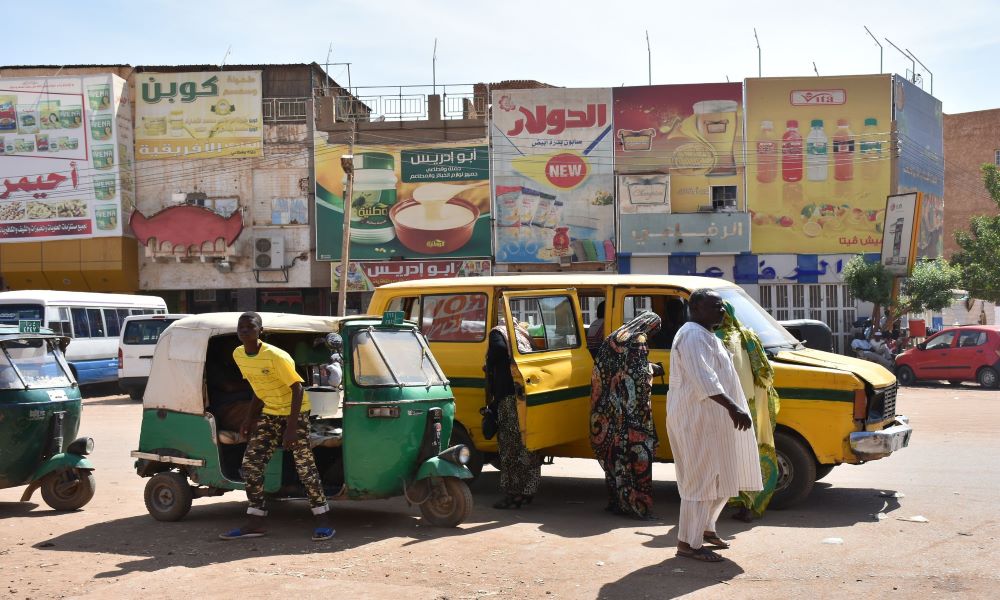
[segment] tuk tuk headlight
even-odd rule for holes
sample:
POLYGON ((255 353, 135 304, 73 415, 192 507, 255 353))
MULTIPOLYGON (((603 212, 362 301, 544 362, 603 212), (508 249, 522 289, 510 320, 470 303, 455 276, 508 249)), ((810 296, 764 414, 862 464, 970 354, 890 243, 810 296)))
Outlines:
POLYGON ((87 455, 94 451, 94 442, 93 438, 87 437, 81 437, 74 440, 68 447, 66 452, 79 455, 87 455))
POLYGON ((469 448, 461 443, 445 450, 438 455, 438 457, 458 465, 463 466, 469 463, 471 455, 469 448))

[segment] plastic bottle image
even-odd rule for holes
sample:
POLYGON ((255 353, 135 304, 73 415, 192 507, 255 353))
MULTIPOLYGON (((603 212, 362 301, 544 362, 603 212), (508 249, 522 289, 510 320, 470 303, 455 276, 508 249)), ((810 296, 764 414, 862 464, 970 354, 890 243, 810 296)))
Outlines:
POLYGON ((782 177, 785 182, 796 182, 802 180, 803 168, 803 143, 801 135, 798 132, 798 120, 788 120, 786 123, 787 130, 782 137, 782 177))
POLYGON ((860 146, 860 161, 859 168, 863 179, 870 181, 877 178, 882 164, 882 140, 878 131, 878 122, 876 118, 865 118, 864 125, 864 129, 861 137, 860 146))
POLYGON ((828 176, 828 139, 823 130, 823 120, 815 119, 811 121, 811 130, 806 140, 806 163, 807 179, 810 181, 826 181, 828 176))
POLYGON ((855 146, 854 138, 848 127, 849 123, 847 119, 839 119, 837 122, 837 129, 833 138, 834 168, 835 179, 839 181, 849 181, 853 179, 854 173, 854 168, 855 146))
POLYGON ((761 121, 761 128, 757 145, 757 180, 761 183, 769 183, 775 180, 777 173, 777 146, 773 130, 773 122, 768 120, 761 121))

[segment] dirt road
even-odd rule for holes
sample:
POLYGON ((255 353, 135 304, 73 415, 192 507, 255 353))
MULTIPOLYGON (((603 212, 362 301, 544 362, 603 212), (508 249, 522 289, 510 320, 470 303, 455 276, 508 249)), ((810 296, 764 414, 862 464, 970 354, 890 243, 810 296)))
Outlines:
POLYGON ((562 459, 543 469, 543 486, 534 504, 515 512, 490 508, 497 496, 498 473, 488 467, 473 489, 477 506, 468 522, 453 531, 423 526, 416 510, 397 500, 334 504, 337 537, 331 542, 311 543, 308 509, 302 502, 279 503, 272 511, 271 536, 224 543, 216 535, 239 524, 244 507, 242 492, 196 501, 191 513, 180 523, 158 523, 148 516, 142 501, 144 480, 135 475, 129 453, 137 443, 141 406, 119 396, 86 399, 81 433, 96 438, 97 494, 90 504, 76 513, 55 513, 40 502, 17 503, 22 489, 0 490, 0 596, 12 598, 220 598, 315 597, 416 599, 505 598, 560 598, 783 597, 832 598, 851 596, 914 598, 931 596, 994 597, 1000 579, 994 558, 1000 555, 1000 435, 1000 393, 968 385, 902 389, 898 412, 909 415, 915 430, 910 447, 883 461, 836 468, 799 508, 769 512, 763 520, 749 525, 726 519, 719 532, 734 539, 725 564, 709 565, 674 557, 679 502, 670 464, 654 467, 657 521, 637 522, 605 513, 602 474, 594 461, 562 459), (920 514, 927 524, 900 520, 920 514), (901 498, 883 497, 880 492, 901 492, 901 498), (841 538, 842 544, 823 543, 826 538, 841 538))

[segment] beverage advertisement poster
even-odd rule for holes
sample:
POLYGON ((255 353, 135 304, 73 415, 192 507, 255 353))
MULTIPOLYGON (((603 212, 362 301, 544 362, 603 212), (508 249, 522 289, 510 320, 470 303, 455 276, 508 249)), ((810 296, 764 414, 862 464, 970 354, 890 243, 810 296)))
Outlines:
POLYGON ((921 258, 937 258, 943 256, 944 236, 944 206, 943 202, 944 184, 943 129, 942 102, 904 78, 894 76, 893 105, 900 146, 897 192, 921 192, 921 220, 918 233, 917 256, 921 258))
MULTIPOLYGON (((488 148, 483 140, 405 146, 365 145, 354 148, 354 183, 351 206, 350 260, 375 260, 429 258, 486 257, 492 255, 488 148)), ((317 134, 314 145, 316 194, 317 260, 341 260, 343 234, 344 200, 347 178, 339 159, 350 152, 348 146, 328 144, 326 136, 317 134)))
POLYGON ((496 262, 503 263, 607 262, 615 260, 615 221, 612 108, 611 90, 606 88, 584 89, 544 88, 546 89, 494 91, 491 127, 492 148, 493 204, 496 215, 496 262))
MULTIPOLYGON (((376 261, 350 262, 348 273, 348 292, 372 292, 376 287, 390 283, 420 279, 434 279, 438 278, 488 276, 491 274, 491 261, 487 259, 459 259, 453 260, 376 261)), ((332 289, 338 292, 340 284, 341 263, 331 263, 332 289)))
POLYGON ((122 223, 131 209, 134 190, 131 159, 131 109, 124 80, 113 75, 0 79, 0 242, 37 241, 47 238, 73 239, 122 235, 122 223))
MULTIPOLYGON (((741 83, 622 87, 613 89, 615 167, 619 177, 620 251, 640 253, 653 251, 649 244, 635 245, 636 236, 657 235, 660 231, 652 231, 665 219, 655 214, 744 210, 742 138, 742 102, 743 88, 741 83)), ((742 237, 743 245, 714 251, 745 252, 749 250, 749 228, 742 237)), ((663 253, 685 249, 673 249, 661 244, 654 250, 663 253)))
POLYGON ((916 257, 917 233, 921 210, 921 198, 918 192, 888 196, 886 203, 884 233, 881 249, 881 262, 891 274, 901 277, 907 277, 916 257))
POLYGON ((890 74, 858 76, 750 79, 746 80, 747 198, 753 221, 752 251, 758 253, 829 253, 876 252, 881 245, 885 203, 891 184, 891 123, 892 87, 890 74), (772 153, 772 140, 778 143, 777 162, 772 153))
POLYGON ((136 104, 136 151, 138 160, 212 158, 263 157, 262 94, 261 71, 212 71, 208 72, 167 73, 144 72, 135 75, 136 104))

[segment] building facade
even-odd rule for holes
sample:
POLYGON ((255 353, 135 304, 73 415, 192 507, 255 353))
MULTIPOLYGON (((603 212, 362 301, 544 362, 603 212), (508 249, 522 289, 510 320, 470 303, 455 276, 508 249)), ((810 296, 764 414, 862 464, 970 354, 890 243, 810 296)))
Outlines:
POLYGON ((945 230, 950 233, 944 239, 945 256, 950 257, 959 249, 954 238, 954 232, 968 228, 971 217, 978 215, 997 215, 997 207, 984 188, 981 169, 983 164, 988 163, 1000 166, 1000 109, 944 115, 944 147, 948 158, 945 191, 948 209, 945 214, 945 230))

